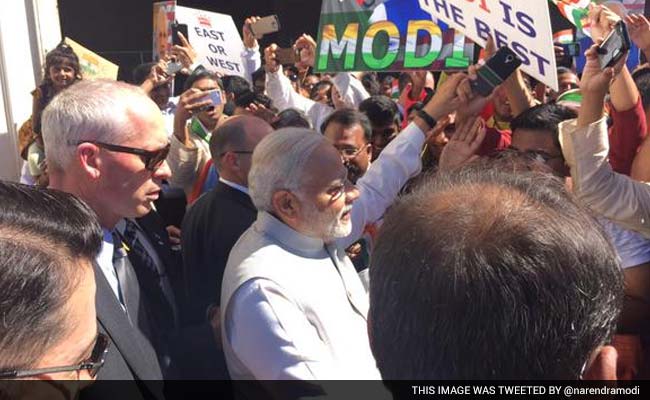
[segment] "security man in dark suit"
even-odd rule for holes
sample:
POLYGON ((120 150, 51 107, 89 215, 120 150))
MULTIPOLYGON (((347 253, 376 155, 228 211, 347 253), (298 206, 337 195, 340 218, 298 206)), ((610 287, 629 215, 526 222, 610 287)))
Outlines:
POLYGON ((110 343, 104 366, 99 372, 97 384, 82 391, 81 398, 105 399, 127 398, 132 399, 163 399, 162 374, 156 354, 144 331, 148 320, 148 310, 134 269, 128 258, 129 247, 116 227, 117 223, 124 218, 142 217, 152 211, 152 203, 159 197, 162 181, 171 177, 171 172, 165 158, 169 151, 169 143, 163 119, 157 106, 139 88, 120 82, 97 80, 76 83, 54 98, 43 113, 42 128, 51 187, 76 195, 87 203, 97 215, 104 234, 101 250, 94 263, 96 286, 96 308, 99 331, 109 337, 110 343), (118 384, 106 383, 105 380, 123 380, 118 384))
POLYGON ((230 119, 217 129, 211 138, 210 147, 212 158, 219 174, 219 182, 215 188, 198 199, 186 213, 181 231, 181 235, 185 281, 187 289, 187 305, 184 324, 187 336, 207 338, 204 342, 194 341, 197 347, 196 351, 192 351, 192 362, 182 366, 187 378, 202 379, 223 379, 228 377, 223 357, 219 335, 220 329, 215 329, 217 335, 213 335, 213 327, 206 322, 218 322, 218 311, 223 273, 230 251, 243 232, 250 227, 256 218, 257 212, 248 194, 248 175, 252 162, 252 154, 255 147, 272 130, 271 126, 259 118, 250 116, 238 116, 230 119), (190 334, 197 331, 210 332, 210 335, 190 334), (204 359, 197 359, 199 354, 205 355, 204 359))

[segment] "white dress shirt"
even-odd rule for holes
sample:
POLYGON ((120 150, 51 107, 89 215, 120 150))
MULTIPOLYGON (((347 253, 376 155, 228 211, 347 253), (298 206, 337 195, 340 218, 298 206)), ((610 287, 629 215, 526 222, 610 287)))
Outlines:
POLYGON ((120 303, 121 304, 119 292, 119 284, 116 272, 113 263, 114 244, 112 234, 108 229, 102 228, 103 232, 103 237, 102 246, 97 256, 96 261, 107 280, 113 292, 120 303))
POLYGON ((246 194, 247 195, 249 195, 249 189, 246 187, 233 182, 227 180, 219 176, 219 181, 224 184, 230 187, 240 191, 246 194))
POLYGON ((367 332, 368 295, 344 249, 360 237, 366 224, 377 221, 394 200, 405 183, 420 170, 420 151, 424 142, 424 134, 415 124, 411 124, 386 148, 357 184, 360 194, 351 211, 353 231, 349 236, 326 245, 322 240, 308 237, 297 232, 266 212, 260 212, 257 221, 242 236, 232 250, 225 271, 222 289, 222 340, 229 371, 233 379, 255 379, 264 380, 287 379, 311 380, 350 379, 381 379, 371 352, 367 332))

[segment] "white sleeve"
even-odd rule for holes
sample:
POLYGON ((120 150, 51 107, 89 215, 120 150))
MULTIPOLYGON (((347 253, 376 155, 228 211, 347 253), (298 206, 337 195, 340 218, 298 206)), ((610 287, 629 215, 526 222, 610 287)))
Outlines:
POLYGON ((355 77, 352 73, 339 73, 333 78, 333 82, 346 105, 347 106, 353 108, 358 108, 359 104, 370 96, 360 80, 355 77))
POLYGON ((357 181, 357 186, 360 192, 359 198, 353 204, 351 213, 352 221, 352 231, 350 235, 339 240, 337 244, 345 249, 360 238, 366 225, 378 221, 383 215, 388 207, 394 202, 402 188, 408 180, 419 173, 421 169, 421 160, 420 155, 425 139, 425 135, 415 123, 411 123, 384 149, 380 155, 371 165, 365 174, 357 181))
POLYGON ((308 320, 299 306, 284 294, 282 288, 269 280, 261 279, 252 279, 237 289, 230 302, 225 319, 226 335, 237 358, 254 376, 258 380, 321 380, 334 379, 336 371, 329 351, 320 338, 315 328, 308 320))
POLYGON ((311 120, 312 126, 315 130, 319 130, 321 124, 330 113, 333 112, 333 108, 327 105, 316 102, 301 95, 294 90, 289 79, 285 76, 281 67, 274 73, 266 72, 266 90, 268 95, 272 100, 275 107, 280 111, 290 108, 294 108, 305 113, 311 120))
POLYGON ((262 64, 261 55, 259 50, 259 46, 252 48, 246 48, 242 51, 241 55, 244 67, 244 77, 249 83, 253 83, 252 75, 256 70, 260 68, 262 64))

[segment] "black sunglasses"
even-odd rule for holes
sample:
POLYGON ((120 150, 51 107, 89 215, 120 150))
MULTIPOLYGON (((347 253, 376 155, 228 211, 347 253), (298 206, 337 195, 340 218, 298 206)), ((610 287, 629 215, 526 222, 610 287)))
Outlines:
POLYGON ((96 145, 99 147, 115 152, 119 152, 138 155, 142 158, 145 164, 145 168, 150 171, 156 171, 164 162, 170 151, 171 144, 169 143, 164 147, 158 150, 152 151, 136 148, 117 145, 97 141, 83 140, 76 143, 75 145, 79 145, 83 143, 91 143, 96 145))
POLYGON ((86 370, 93 379, 104 364, 106 355, 109 347, 109 339, 105 334, 99 333, 98 334, 90 357, 80 363, 75 365, 27 370, 14 370, 0 371, 0 379, 21 378, 37 376, 46 374, 75 371, 81 371, 86 370))

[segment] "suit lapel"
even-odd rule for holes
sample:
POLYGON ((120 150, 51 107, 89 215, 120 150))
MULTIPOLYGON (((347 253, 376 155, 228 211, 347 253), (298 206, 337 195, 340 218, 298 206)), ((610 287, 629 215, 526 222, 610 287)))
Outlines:
POLYGON ((141 380, 154 379, 161 379, 160 369, 154 352, 146 338, 135 328, 131 324, 98 265, 94 263, 94 268, 97 288, 96 295, 96 301, 97 317, 107 332, 115 346, 136 377, 141 380))

